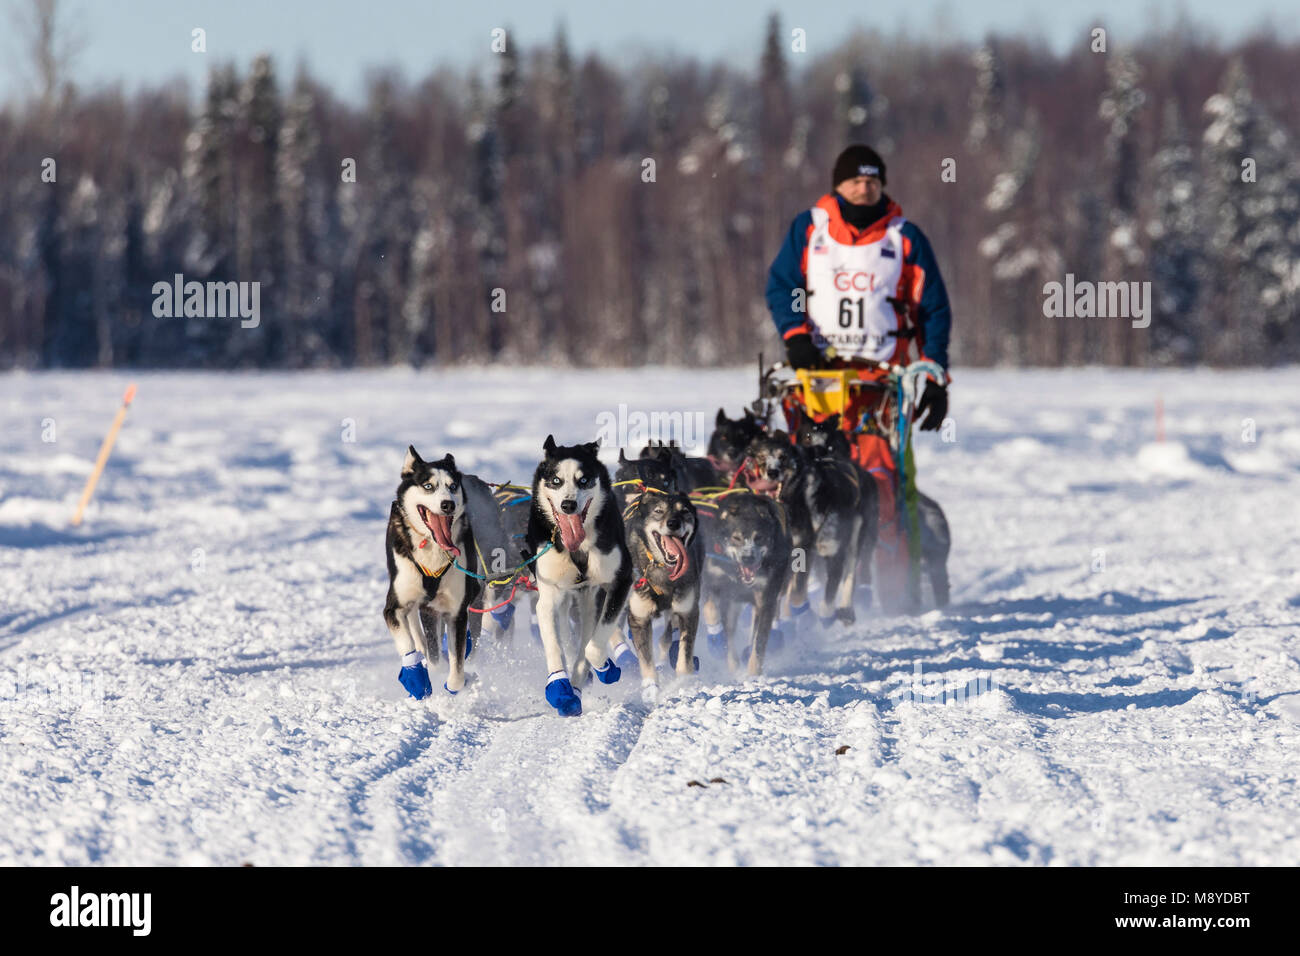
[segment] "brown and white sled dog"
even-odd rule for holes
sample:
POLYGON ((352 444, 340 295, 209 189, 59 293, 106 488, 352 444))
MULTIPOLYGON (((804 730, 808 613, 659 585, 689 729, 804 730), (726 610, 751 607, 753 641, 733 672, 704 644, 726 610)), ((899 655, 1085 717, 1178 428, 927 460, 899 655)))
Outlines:
POLYGON ((425 661, 439 657, 438 638, 446 631, 449 666, 445 689, 454 694, 465 685, 464 664, 470 625, 469 607, 480 591, 478 581, 452 568, 454 559, 471 572, 477 571, 476 553, 460 474, 450 453, 435 463, 423 461, 413 446, 409 446, 392 506, 387 531, 387 562, 390 583, 383 615, 404 664, 398 678, 413 698, 420 699, 432 692, 425 661))
POLYGON ((632 579, 632 563, 625 540, 624 524, 606 467, 597 459, 598 442, 558 447, 551 435, 544 442, 544 457, 534 474, 528 526, 525 539, 527 554, 536 556, 534 571, 538 589, 537 616, 548 669, 545 698, 563 717, 581 714, 580 690, 593 670, 602 683, 612 683, 620 677, 620 669, 605 655, 616 634, 618 618, 625 606, 632 579), (575 661, 571 679, 560 637, 561 625, 567 625, 569 603, 576 602, 578 611, 578 633, 573 655, 575 661))

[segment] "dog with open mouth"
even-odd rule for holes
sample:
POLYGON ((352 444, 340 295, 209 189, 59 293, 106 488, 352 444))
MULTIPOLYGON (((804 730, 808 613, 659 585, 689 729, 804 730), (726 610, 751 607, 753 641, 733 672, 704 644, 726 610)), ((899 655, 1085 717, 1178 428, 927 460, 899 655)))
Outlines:
POLYGON ((760 675, 771 631, 790 572, 792 548, 782 505, 771 497, 741 492, 722 496, 705 529, 709 544, 705 575, 705 597, 702 605, 710 648, 717 654, 725 655, 729 667, 735 671, 743 660, 750 675, 760 675), (749 636, 737 649, 732 646, 741 610, 746 603, 754 606, 749 636))
POLYGON ((472 573, 477 573, 477 555, 461 476, 450 453, 437 462, 425 462, 413 447, 409 445, 389 517, 386 540, 389 585, 383 615, 403 664, 398 678, 411 696, 420 700, 433 692, 425 661, 439 659, 438 641, 440 634, 447 634, 448 675, 443 688, 455 695, 465 684, 464 662, 472 639, 469 608, 481 590, 477 580, 453 568, 453 561, 472 573))
MULTIPOLYGON (((628 602, 628 613, 633 645, 640 667, 644 686, 648 688, 655 683, 654 655, 651 636, 652 622, 660 615, 668 615, 668 623, 663 636, 663 650, 679 675, 693 673, 699 666, 694 654, 700 609, 700 592, 704 559, 696 509, 688 495, 677 492, 668 493, 647 490, 629 507, 626 517, 627 540, 634 564, 636 578, 628 602)), ((647 691, 647 696, 654 697, 655 691, 647 691)))
POLYGON ((606 467, 597 459, 598 442, 559 447, 549 434, 544 444, 544 457, 535 471, 525 544, 528 556, 537 556, 533 566, 538 589, 537 617, 548 668, 546 699, 563 717, 581 714, 580 689, 592 671, 604 683, 614 683, 621 671, 605 653, 615 643, 618 619, 626 604, 634 567, 626 544, 624 524, 606 467), (568 622, 570 602, 577 602, 578 635, 573 655, 575 662, 571 678, 560 638, 560 625, 568 622))

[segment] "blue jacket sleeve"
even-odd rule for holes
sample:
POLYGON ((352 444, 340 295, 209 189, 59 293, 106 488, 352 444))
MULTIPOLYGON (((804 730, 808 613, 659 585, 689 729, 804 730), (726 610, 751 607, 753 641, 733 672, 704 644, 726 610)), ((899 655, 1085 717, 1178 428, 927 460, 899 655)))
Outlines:
POLYGON ((910 240, 911 246, 906 262, 920 270, 923 279, 921 296, 918 305, 918 322, 923 340, 923 350, 925 355, 939 363, 945 370, 949 370, 948 347, 950 338, 951 312, 947 291, 929 241, 921 230, 909 221, 904 227, 904 233, 910 240))
POLYGON ((796 330, 808 327, 806 312, 795 312, 794 290, 805 288, 806 279, 802 264, 809 228, 812 222, 811 211, 805 210, 796 217, 776 257, 770 266, 766 293, 766 301, 777 329, 783 338, 796 330))

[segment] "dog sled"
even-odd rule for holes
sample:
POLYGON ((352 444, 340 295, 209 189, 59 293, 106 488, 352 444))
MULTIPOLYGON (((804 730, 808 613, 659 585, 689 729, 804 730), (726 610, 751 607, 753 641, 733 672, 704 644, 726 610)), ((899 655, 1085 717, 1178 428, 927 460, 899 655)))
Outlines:
POLYGON ((942 366, 925 358, 906 365, 862 359, 838 360, 828 369, 795 369, 781 361, 765 368, 760 354, 759 397, 753 406, 754 413, 765 423, 779 406, 792 437, 806 419, 816 422, 836 421, 849 438, 851 458, 876 481, 881 510, 876 556, 880 603, 888 611, 915 611, 921 608, 921 563, 926 565, 937 605, 944 606, 949 598, 946 565, 949 530, 938 505, 917 491, 911 441, 917 403, 927 378, 944 381, 942 366))

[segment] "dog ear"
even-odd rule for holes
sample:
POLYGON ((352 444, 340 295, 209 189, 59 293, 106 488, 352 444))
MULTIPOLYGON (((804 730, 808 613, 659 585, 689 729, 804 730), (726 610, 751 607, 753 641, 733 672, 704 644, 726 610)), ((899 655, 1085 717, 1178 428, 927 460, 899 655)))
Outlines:
POLYGON ((621 465, 628 464, 628 459, 626 458, 624 449, 620 448, 619 451, 618 463, 621 465))
POLYGON ((584 444, 583 447, 588 450, 591 454, 595 455, 599 451, 600 443, 599 439, 584 444))
POLYGON ((729 423, 726 417, 724 408, 719 408, 715 422, 715 427, 720 428, 729 423))
POLYGON ((409 445, 405 459, 402 468, 401 475, 405 477, 413 474, 418 466, 424 464, 417 451, 415 450, 413 445, 409 445))
POLYGON ((544 451, 548 456, 554 453, 557 447, 553 435, 548 434, 543 446, 544 451))
POLYGON ((456 470, 454 459, 451 453, 446 453, 442 463, 445 466, 446 470, 452 471, 456 470))

